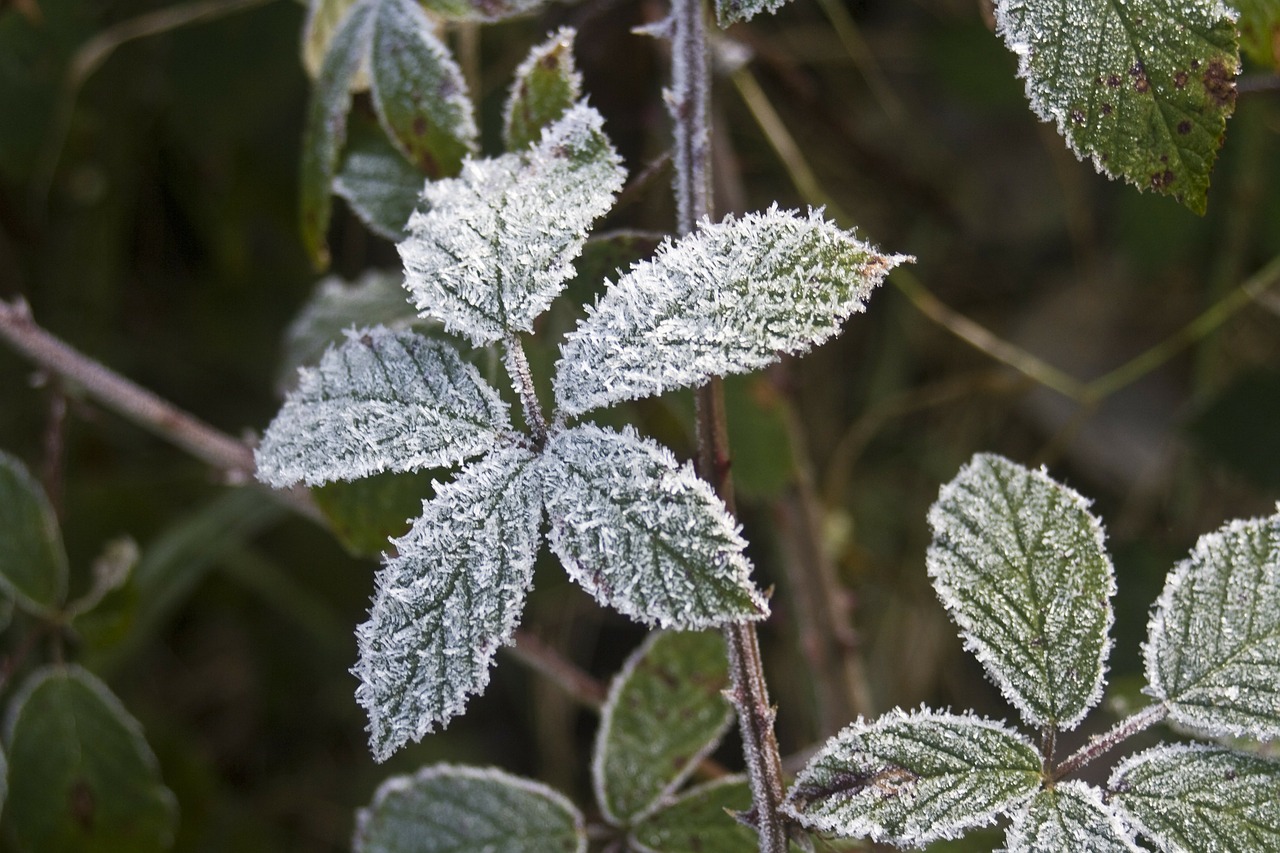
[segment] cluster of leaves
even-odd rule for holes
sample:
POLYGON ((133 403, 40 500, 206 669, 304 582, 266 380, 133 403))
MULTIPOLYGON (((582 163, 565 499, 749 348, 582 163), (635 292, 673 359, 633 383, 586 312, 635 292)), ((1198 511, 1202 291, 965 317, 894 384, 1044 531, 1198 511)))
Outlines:
MULTIPOLYGON (((5 827, 17 849, 47 851, 164 850, 172 843, 177 816, 175 798, 160 780, 158 763, 137 722, 103 682, 80 665, 57 663, 31 668, 7 697, 0 764, 0 801, 5 827)), ((17 459, 0 452, 0 609, 3 613, 3 630, 25 632, 27 649, 47 631, 91 631, 128 596, 128 579, 137 555, 132 543, 113 543, 93 566, 93 584, 82 597, 68 601, 68 561, 57 519, 41 486, 17 459)))
POLYGON ((789 796, 788 810, 801 824, 814 830, 913 847, 956 836, 1007 815, 1006 846, 1011 853, 1070 850, 1137 851, 1140 837, 1160 851, 1261 851, 1280 846, 1280 761, 1220 744, 1161 744, 1120 761, 1105 788, 1061 778, 1141 728, 1162 719, 1205 738, 1247 737, 1266 741, 1280 735, 1280 516, 1235 522, 1201 538, 1187 559, 1172 569, 1150 622, 1144 660, 1152 704, 1059 764, 1052 751, 1059 733, 1076 727, 1102 696, 1115 582, 1100 523, 1078 493, 999 456, 979 454, 942 490, 929 518, 934 534, 927 565, 939 597, 994 683, 1042 738, 1040 746, 1004 723, 932 710, 896 711, 873 721, 857 721, 831 740, 800 774, 789 796))

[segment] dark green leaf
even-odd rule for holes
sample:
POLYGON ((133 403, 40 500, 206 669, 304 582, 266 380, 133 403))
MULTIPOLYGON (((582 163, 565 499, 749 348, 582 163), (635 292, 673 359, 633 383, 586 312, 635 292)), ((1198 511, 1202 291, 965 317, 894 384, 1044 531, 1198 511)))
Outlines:
POLYGON ((1276 70, 1280 70, 1280 0, 1233 0, 1231 5, 1240 12, 1239 24, 1241 48, 1252 60, 1276 70))
POLYGON ((581 77, 573 62, 573 46, 576 33, 572 28, 561 28, 545 42, 535 48, 516 70, 514 82, 504 111, 504 137, 506 149, 512 151, 532 145, 541 138, 542 129, 552 124, 573 106, 581 96, 581 77))
POLYGON ((1141 853, 1131 838, 1132 833, 1103 799, 1101 791, 1078 780, 1069 780, 1042 791, 1029 803, 1015 814, 1006 838, 1007 853, 1065 853, 1072 850, 1081 853, 1141 853))
POLYGON ((633 847, 646 853, 754 853, 759 847, 758 833, 734 819, 733 813, 746 812, 752 806, 752 796, 748 783, 737 777, 727 777, 685 791, 669 802, 664 802, 658 810, 646 816, 633 827, 630 840, 633 847))
POLYGON ((388 472, 349 482, 335 481, 314 489, 311 495, 329 523, 331 531, 349 552, 356 556, 375 557, 389 550, 389 538, 401 537, 408 532, 412 519, 421 512, 422 501, 433 495, 433 479, 444 475, 443 468, 404 473, 388 472))
MULTIPOLYGON (((375 122, 352 115, 349 131, 350 138, 342 164, 334 180, 333 191, 347 202, 360 219, 375 233, 392 241, 403 239, 408 219, 419 202, 425 178, 387 138, 381 127, 375 122)), ((407 294, 398 285, 401 301, 408 311, 407 294)))
POLYGON ((41 614, 50 613, 62 604, 67 588, 67 559, 56 517, 41 486, 18 459, 0 451, 0 589, 25 609, 41 614))

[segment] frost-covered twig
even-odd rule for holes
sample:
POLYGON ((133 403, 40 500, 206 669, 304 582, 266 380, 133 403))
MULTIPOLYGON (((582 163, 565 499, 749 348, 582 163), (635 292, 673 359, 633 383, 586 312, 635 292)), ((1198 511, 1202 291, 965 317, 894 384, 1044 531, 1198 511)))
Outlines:
POLYGON ((1169 713, 1167 703, 1159 702, 1148 706, 1120 721, 1108 731, 1093 737, 1074 753, 1054 768, 1053 777, 1057 781, 1098 758, 1132 736, 1164 720, 1169 713))

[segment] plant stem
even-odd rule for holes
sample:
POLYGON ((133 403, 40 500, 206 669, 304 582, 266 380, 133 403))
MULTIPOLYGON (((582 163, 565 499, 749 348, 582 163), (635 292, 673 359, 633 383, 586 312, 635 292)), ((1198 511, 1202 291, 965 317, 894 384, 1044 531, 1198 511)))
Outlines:
POLYGON ((513 333, 505 342, 505 365, 512 382, 513 388, 521 401, 526 422, 536 445, 540 448, 546 443, 548 427, 537 397, 528 360, 519 337, 513 333))
POLYGON ((1103 755, 1130 737, 1163 720, 1168 715, 1168 708, 1163 702, 1150 705, 1122 720, 1105 733, 1093 737, 1087 743, 1066 759, 1053 770, 1052 777, 1055 781, 1075 771, 1103 755))
MULTIPOLYGON (((674 187, 679 235, 689 234, 699 220, 711 214, 712 192, 710 130, 710 69, 703 8, 700 0, 673 0, 671 13, 672 85, 666 96, 674 119, 674 187)), ((773 727, 775 712, 769 702, 756 631, 752 622, 739 622, 724 626, 732 681, 730 697, 736 709, 744 745, 744 754, 753 794, 752 812, 762 853, 787 853, 786 823, 781 811, 784 794, 780 755, 773 727)), ((735 502, 730 468, 722 384, 716 378, 697 391, 698 472, 711 483, 731 513, 735 502)))

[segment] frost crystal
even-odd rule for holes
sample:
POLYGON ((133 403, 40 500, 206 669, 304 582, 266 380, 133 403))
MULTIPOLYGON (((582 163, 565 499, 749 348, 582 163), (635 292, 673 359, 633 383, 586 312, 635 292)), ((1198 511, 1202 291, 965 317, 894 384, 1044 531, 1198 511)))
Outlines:
POLYGON ((1006 835, 1007 853, 1133 853, 1141 851, 1132 838, 1132 833, 1104 801, 1100 790, 1077 780, 1069 780, 1042 791, 1024 808, 1017 811, 1006 835))
POLYGON ((1218 531, 1201 537, 1189 557, 1171 571, 1149 626, 1149 639, 1145 649, 1146 671, 1152 695, 1167 701, 1171 719, 1213 735, 1245 735, 1264 739, 1280 737, 1280 514, 1263 519, 1231 522, 1218 531))
POLYGON ((928 517, 934 535, 926 565, 940 599, 959 624, 968 647, 972 649, 1003 693, 1032 725, 1072 729, 1100 699, 1113 614, 1109 600, 1115 591, 1113 568, 1105 550, 1101 525, 1088 510, 1089 502, 1074 491, 1053 481, 1044 471, 1033 472, 997 455, 979 454, 943 488, 928 517))
POLYGON ((603 133, 601 116, 583 103, 543 131, 540 143, 527 151, 490 160, 466 160, 460 177, 429 183, 424 191, 428 212, 415 212, 408 223, 409 237, 398 246, 405 267, 406 283, 419 310, 481 346, 516 332, 531 331, 533 319, 543 312, 573 274, 572 261, 581 251, 589 225, 609 208, 623 178, 618 156, 603 133))
POLYGON ((369 620, 357 629, 361 658, 353 671, 361 680, 356 699, 369 712, 371 749, 379 762, 410 740, 416 741, 462 711, 468 697, 484 689, 497 647, 510 642, 532 580, 533 567, 538 548, 541 511, 535 454, 522 448, 510 447, 494 452, 463 470, 456 480, 438 488, 435 498, 424 503, 424 513, 408 534, 394 543, 399 551, 378 574, 377 589, 369 620))
POLYGON ((258 479, 279 489, 302 481, 312 486, 336 480, 351 480, 384 471, 404 471, 454 464, 491 447, 510 427, 506 405, 472 365, 463 362, 452 346, 428 340, 412 332, 394 332, 380 327, 352 333, 342 347, 329 349, 316 369, 302 369, 299 383, 265 433, 256 455, 258 479))
POLYGON ((883 255, 827 221, 816 211, 804 216, 775 208, 714 224, 704 220, 694 234, 676 243, 664 242, 652 260, 640 262, 609 288, 563 345, 554 385, 559 408, 570 417, 607 404, 702 384, 716 375, 750 372, 777 361, 780 353, 801 353, 837 334, 844 319, 865 309, 865 301, 890 269, 909 258, 883 255))
POLYGON ((696 629, 738 620, 763 618, 769 610, 750 580, 750 564, 742 553, 745 544, 727 511, 706 482, 697 477, 688 465, 681 466, 669 450, 628 430, 620 435, 589 424, 558 432, 547 444, 544 455, 544 501, 550 521, 549 542, 569 574, 601 603, 639 621, 675 628, 696 629))

